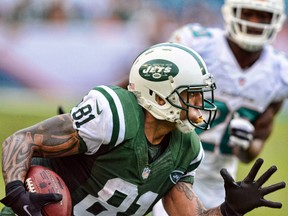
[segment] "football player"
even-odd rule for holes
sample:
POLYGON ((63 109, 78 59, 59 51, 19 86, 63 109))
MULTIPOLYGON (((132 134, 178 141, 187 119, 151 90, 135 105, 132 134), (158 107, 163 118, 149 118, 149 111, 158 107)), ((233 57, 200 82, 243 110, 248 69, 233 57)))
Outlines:
MULTIPOLYGON (((284 54, 274 49, 271 44, 276 35, 280 31, 285 19, 285 4, 283 0, 226 0, 222 8, 222 12, 225 23, 226 30, 215 28, 207 28, 198 24, 188 24, 178 29, 172 34, 170 41, 181 43, 197 51, 204 60, 209 70, 214 77, 218 87, 215 93, 215 103, 218 108, 218 114, 211 129, 204 131, 198 131, 205 151, 205 158, 198 169, 194 185, 194 190, 207 208, 215 207, 224 201, 225 193, 222 180, 217 172, 224 166, 231 174, 235 178, 239 161, 249 163, 257 157, 263 148, 265 142, 271 133, 275 116, 280 110, 284 100, 288 94, 288 61, 284 54)), ((159 214, 155 213, 156 216, 166 215, 158 209, 159 214)))
POLYGON ((209 129, 216 113, 216 107, 213 98, 213 93, 216 87, 212 76, 208 73, 204 60, 193 50, 177 43, 163 43, 150 47, 137 57, 131 68, 128 89, 112 86, 98 86, 91 90, 70 113, 55 116, 28 128, 18 131, 6 139, 3 144, 3 174, 6 185, 6 196, 0 202, 12 208, 16 214, 22 216, 41 215, 42 206, 61 200, 60 194, 42 194, 26 192, 23 183, 26 174, 31 164, 38 164, 50 167, 63 178, 70 190, 73 204, 73 215, 85 216, 96 215, 102 216, 125 215, 144 215, 150 212, 155 204, 163 197, 169 215, 242 215, 256 207, 265 206, 280 208, 281 203, 264 200, 263 196, 285 187, 285 183, 281 182, 264 188, 262 186, 277 169, 274 165, 257 180, 254 179, 264 160, 259 159, 243 182, 235 182, 225 168, 220 172, 225 182, 227 197, 220 206, 206 210, 193 192, 192 187, 195 171, 203 157, 202 145, 194 128, 209 129))

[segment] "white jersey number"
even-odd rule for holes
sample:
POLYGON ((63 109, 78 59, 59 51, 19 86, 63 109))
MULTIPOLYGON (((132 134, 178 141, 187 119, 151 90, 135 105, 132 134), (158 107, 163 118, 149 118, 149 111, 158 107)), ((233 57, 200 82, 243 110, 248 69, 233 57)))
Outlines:
MULTIPOLYGON (((127 211, 132 204, 136 199, 138 195, 138 191, 137 186, 123 180, 119 178, 115 178, 108 181, 107 182, 102 190, 98 192, 98 197, 93 196, 89 194, 84 199, 74 206, 74 215, 89 216, 95 216, 93 215, 102 216, 115 216, 121 212, 123 213, 127 211), (126 195, 125 199, 120 202, 118 206, 113 206, 108 203, 113 196, 117 197, 117 193, 121 193, 126 195), (98 206, 102 208, 93 207, 94 206, 98 206)), ((147 210, 155 200, 158 194, 148 191, 139 198, 136 203, 139 207, 134 215, 144 215, 147 210)))

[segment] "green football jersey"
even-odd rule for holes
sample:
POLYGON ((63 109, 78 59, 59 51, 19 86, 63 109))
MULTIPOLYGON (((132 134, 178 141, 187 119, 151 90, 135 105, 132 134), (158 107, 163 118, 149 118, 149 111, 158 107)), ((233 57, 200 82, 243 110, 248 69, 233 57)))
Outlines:
POLYGON ((144 131, 144 112, 133 93, 118 87, 99 86, 92 90, 83 99, 80 104, 72 109, 71 115, 74 120, 74 126, 77 130, 82 140, 82 147, 83 153, 75 156, 53 159, 49 160, 50 166, 64 179, 70 190, 73 202, 73 214, 81 216, 99 215, 103 216, 124 215, 144 215, 151 211, 154 204, 160 199, 179 181, 183 181, 193 183, 195 171, 202 159, 203 152, 199 138, 195 132, 184 134, 177 130, 171 133, 168 147, 156 160, 149 164, 148 151, 148 145, 144 131))

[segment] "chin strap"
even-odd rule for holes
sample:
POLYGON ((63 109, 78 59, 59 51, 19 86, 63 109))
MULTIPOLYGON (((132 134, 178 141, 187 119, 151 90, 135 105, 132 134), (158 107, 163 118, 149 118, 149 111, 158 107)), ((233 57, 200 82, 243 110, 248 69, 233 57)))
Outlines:
POLYGON ((189 133, 193 131, 194 131, 195 127, 191 125, 189 121, 188 120, 180 121, 182 120, 178 120, 177 119, 176 124, 177 129, 184 133, 189 133))

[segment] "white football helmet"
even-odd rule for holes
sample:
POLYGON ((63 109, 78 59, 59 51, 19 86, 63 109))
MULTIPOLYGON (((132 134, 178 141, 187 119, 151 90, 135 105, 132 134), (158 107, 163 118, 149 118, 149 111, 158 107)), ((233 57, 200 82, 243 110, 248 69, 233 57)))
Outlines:
POLYGON ((196 127, 203 129, 210 128, 215 116, 217 108, 214 103, 214 98, 213 91, 216 87, 212 77, 207 71, 207 68, 203 60, 198 53, 187 47, 176 43, 161 43, 149 48, 140 54, 133 63, 130 73, 128 90, 135 94, 140 105, 151 113, 157 119, 175 122, 179 130, 185 133, 191 132, 196 127), (189 108, 182 108, 180 100, 188 107, 192 107, 201 110, 202 116, 205 112, 205 120, 198 124, 191 121, 188 117, 189 108), (192 92, 200 92, 202 95, 202 106, 196 106, 189 103, 188 99, 180 96, 180 93, 185 90, 192 92), (185 109, 187 116, 187 120, 180 120, 180 111, 185 109), (159 105, 156 100, 156 94, 165 101, 165 105, 159 105), (205 98, 204 94, 210 94, 209 99, 205 98))
POLYGON ((281 29, 286 18, 285 11, 285 4, 284 0, 225 0, 225 3, 222 8, 222 12, 225 23, 225 26, 230 38, 238 44, 242 48, 248 51, 255 51, 259 50, 266 44, 271 43, 274 39, 276 35, 281 29), (246 20, 241 19, 241 11, 243 8, 257 10, 261 11, 270 12, 272 15, 271 23, 268 24, 251 22, 246 20), (247 34, 247 27, 251 27, 255 28, 262 29, 262 34, 247 34))

